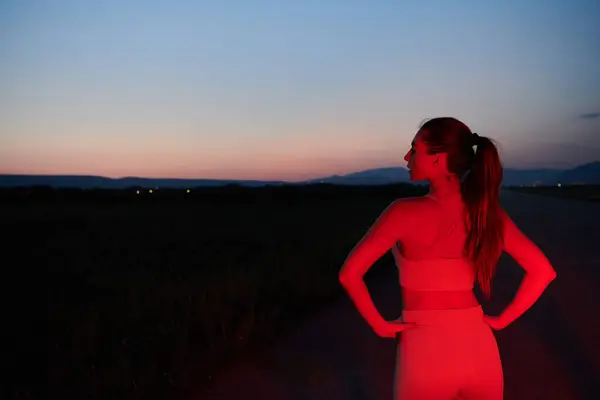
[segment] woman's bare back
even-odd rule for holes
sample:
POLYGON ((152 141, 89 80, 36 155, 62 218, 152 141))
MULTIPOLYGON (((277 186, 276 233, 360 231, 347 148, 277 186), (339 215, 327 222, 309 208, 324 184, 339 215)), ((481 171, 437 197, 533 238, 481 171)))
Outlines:
MULTIPOLYGON (((428 196, 419 198, 411 199, 411 227, 396 250, 401 254, 394 253, 397 263, 402 263, 403 259, 435 262, 436 259, 462 259, 467 235, 465 222, 466 218, 466 209, 462 200, 458 195, 439 200, 428 196)), ((446 290, 434 291, 414 290, 403 288, 402 292, 404 309, 410 310, 427 309, 455 309, 473 307, 479 304, 472 290, 446 290)))
POLYGON ((415 260, 421 260, 441 258, 462 258, 467 235, 465 224, 466 216, 466 209, 460 197, 454 196, 446 199, 438 200, 428 196, 415 198, 411 210, 414 218, 409 231, 403 239, 401 245, 402 254, 407 258, 415 260))

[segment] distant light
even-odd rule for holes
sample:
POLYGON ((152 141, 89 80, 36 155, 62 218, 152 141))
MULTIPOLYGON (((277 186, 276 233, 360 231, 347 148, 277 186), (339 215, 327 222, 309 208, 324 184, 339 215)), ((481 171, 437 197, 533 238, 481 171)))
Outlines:
POLYGON ((153 193, 153 190, 151 189, 150 188, 149 193, 153 193))
POLYGON ((186 192, 189 193, 190 193, 190 189, 187 189, 186 192))
POLYGON ((139 196, 140 192, 139 190, 138 190, 136 190, 136 194, 138 194, 139 196))
POLYGON ((558 183, 557 186, 560 187, 563 185, 560 183, 558 183))

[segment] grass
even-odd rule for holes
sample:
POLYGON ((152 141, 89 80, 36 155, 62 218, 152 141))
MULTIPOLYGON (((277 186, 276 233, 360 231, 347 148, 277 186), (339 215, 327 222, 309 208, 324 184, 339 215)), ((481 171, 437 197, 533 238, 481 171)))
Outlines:
MULTIPOLYGON (((395 198, 424 194, 424 188, 404 184, 371 188, 319 185, 303 187, 221 188, 180 191, 160 190, 136 195, 134 191, 103 191, 53 190, 44 188, 3 191, 0 213, 8 236, 4 258, 18 260, 20 279, 11 280, 12 296, 33 297, 33 283, 45 277, 48 313, 48 397, 101 399, 182 398, 197 389, 238 356, 257 350, 343 293, 336 276, 348 253, 382 211, 395 198)), ((40 342, 39 331, 27 329, 28 309, 22 302, 10 330, 17 353, 13 362, 13 392, 35 391, 30 366, 39 363, 39 354, 31 350, 32 343, 40 342)))

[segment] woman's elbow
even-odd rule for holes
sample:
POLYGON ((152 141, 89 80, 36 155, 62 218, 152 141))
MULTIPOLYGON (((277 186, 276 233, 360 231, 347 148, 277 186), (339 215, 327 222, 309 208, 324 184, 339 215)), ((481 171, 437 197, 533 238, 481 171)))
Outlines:
POLYGON ((345 271, 340 271, 340 273, 338 275, 338 281, 344 286, 347 284, 350 278, 349 279, 349 274, 344 272, 345 271))
POLYGON ((360 278, 354 274, 349 272, 341 271, 338 275, 338 280, 343 287, 349 287, 354 285, 360 278))
POLYGON ((542 272, 538 272, 536 275, 538 276, 540 280, 547 281, 548 283, 552 281, 556 278, 557 274, 555 270, 551 267, 542 272))

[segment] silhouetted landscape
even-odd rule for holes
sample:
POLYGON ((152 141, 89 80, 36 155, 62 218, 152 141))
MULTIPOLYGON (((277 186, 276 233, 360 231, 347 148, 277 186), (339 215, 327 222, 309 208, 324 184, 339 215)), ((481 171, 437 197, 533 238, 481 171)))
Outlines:
MULTIPOLYGON (((49 398, 179 398, 192 389, 197 389, 231 359, 260 347, 342 293, 336 276, 347 254, 383 210, 394 198, 424 194, 424 187, 401 184, 366 188, 325 185, 256 188, 234 187, 197 189, 189 193, 179 190, 159 190, 151 195, 119 190, 57 190, 49 188, 2 190, 4 228, 12 233, 5 243, 7 259, 19 260, 20 283, 14 282, 19 298, 30 293, 30 278, 45 272, 48 297, 49 398)), ((12 326, 12 339, 22 354, 31 354, 31 344, 39 333, 22 327, 31 325, 23 314, 12 326)), ((12 380, 17 385, 27 383, 27 371, 33 360, 23 356, 12 361, 21 378, 12 380)))
MULTIPOLYGON (((313 312, 328 304, 342 293, 336 276, 347 254, 383 210, 393 199, 425 194, 426 186, 402 184, 370 186, 319 184, 248 187, 236 184, 200 188, 147 190, 66 189, 38 186, 0 189, 2 217, 7 233, 5 259, 19 259, 17 293, 27 293, 31 277, 45 272, 48 294, 48 319, 49 395, 58 398, 177 398, 210 381, 212 376, 238 356, 259 350, 313 312)), ((600 199, 600 185, 547 186, 512 189, 525 192, 593 200, 600 199)), ((14 343, 26 354, 38 332, 21 330, 28 322, 16 321, 12 331, 14 343)), ((13 361, 20 378, 13 379, 16 385, 28 386, 26 371, 32 360, 25 357, 13 361)))
MULTIPOLYGON (((14 282, 20 297, 28 293, 30 277, 45 272, 48 297, 49 394, 54 398, 177 398, 209 381, 214 374, 238 356, 257 350, 343 293, 336 276, 346 256, 385 207, 394 199, 425 194, 426 187, 406 184, 371 186, 316 185, 247 187, 234 185, 187 190, 163 189, 157 191, 57 189, 46 187, 0 189, 4 227, 11 235, 7 238, 5 259, 18 259, 20 282, 14 282)), ((37 334, 36 330, 22 331, 27 322, 15 321, 12 341, 26 355, 37 334)), ((26 371, 32 361, 26 357, 13 360, 16 374, 24 374, 12 381, 17 385, 28 385, 26 371)), ((598 198, 600 185, 570 190, 580 198, 598 198)), ((551 196, 570 191, 568 187, 528 188, 551 196)))
MULTIPOLYGON (((58 188, 85 188, 108 189, 122 189, 135 187, 142 188, 182 188, 205 187, 218 187, 230 185, 253 187, 287 185, 302 185, 322 183, 341 185, 387 185, 409 182, 409 174, 407 169, 403 167, 390 167, 373 169, 342 175, 327 176, 300 182, 245 180, 191 179, 159 179, 134 177, 118 178, 110 178, 95 176, 39 175, 0 175, 0 187, 17 187, 48 186, 58 188)), ((570 185, 587 185, 600 184, 600 160, 569 169, 520 169, 504 168, 503 186, 551 186, 559 184, 570 185)))
POLYGON ((528 187, 511 187, 510 189, 518 192, 532 194, 543 195, 561 198, 579 199, 593 201, 600 201, 600 185, 562 185, 560 186, 550 186, 528 187))

